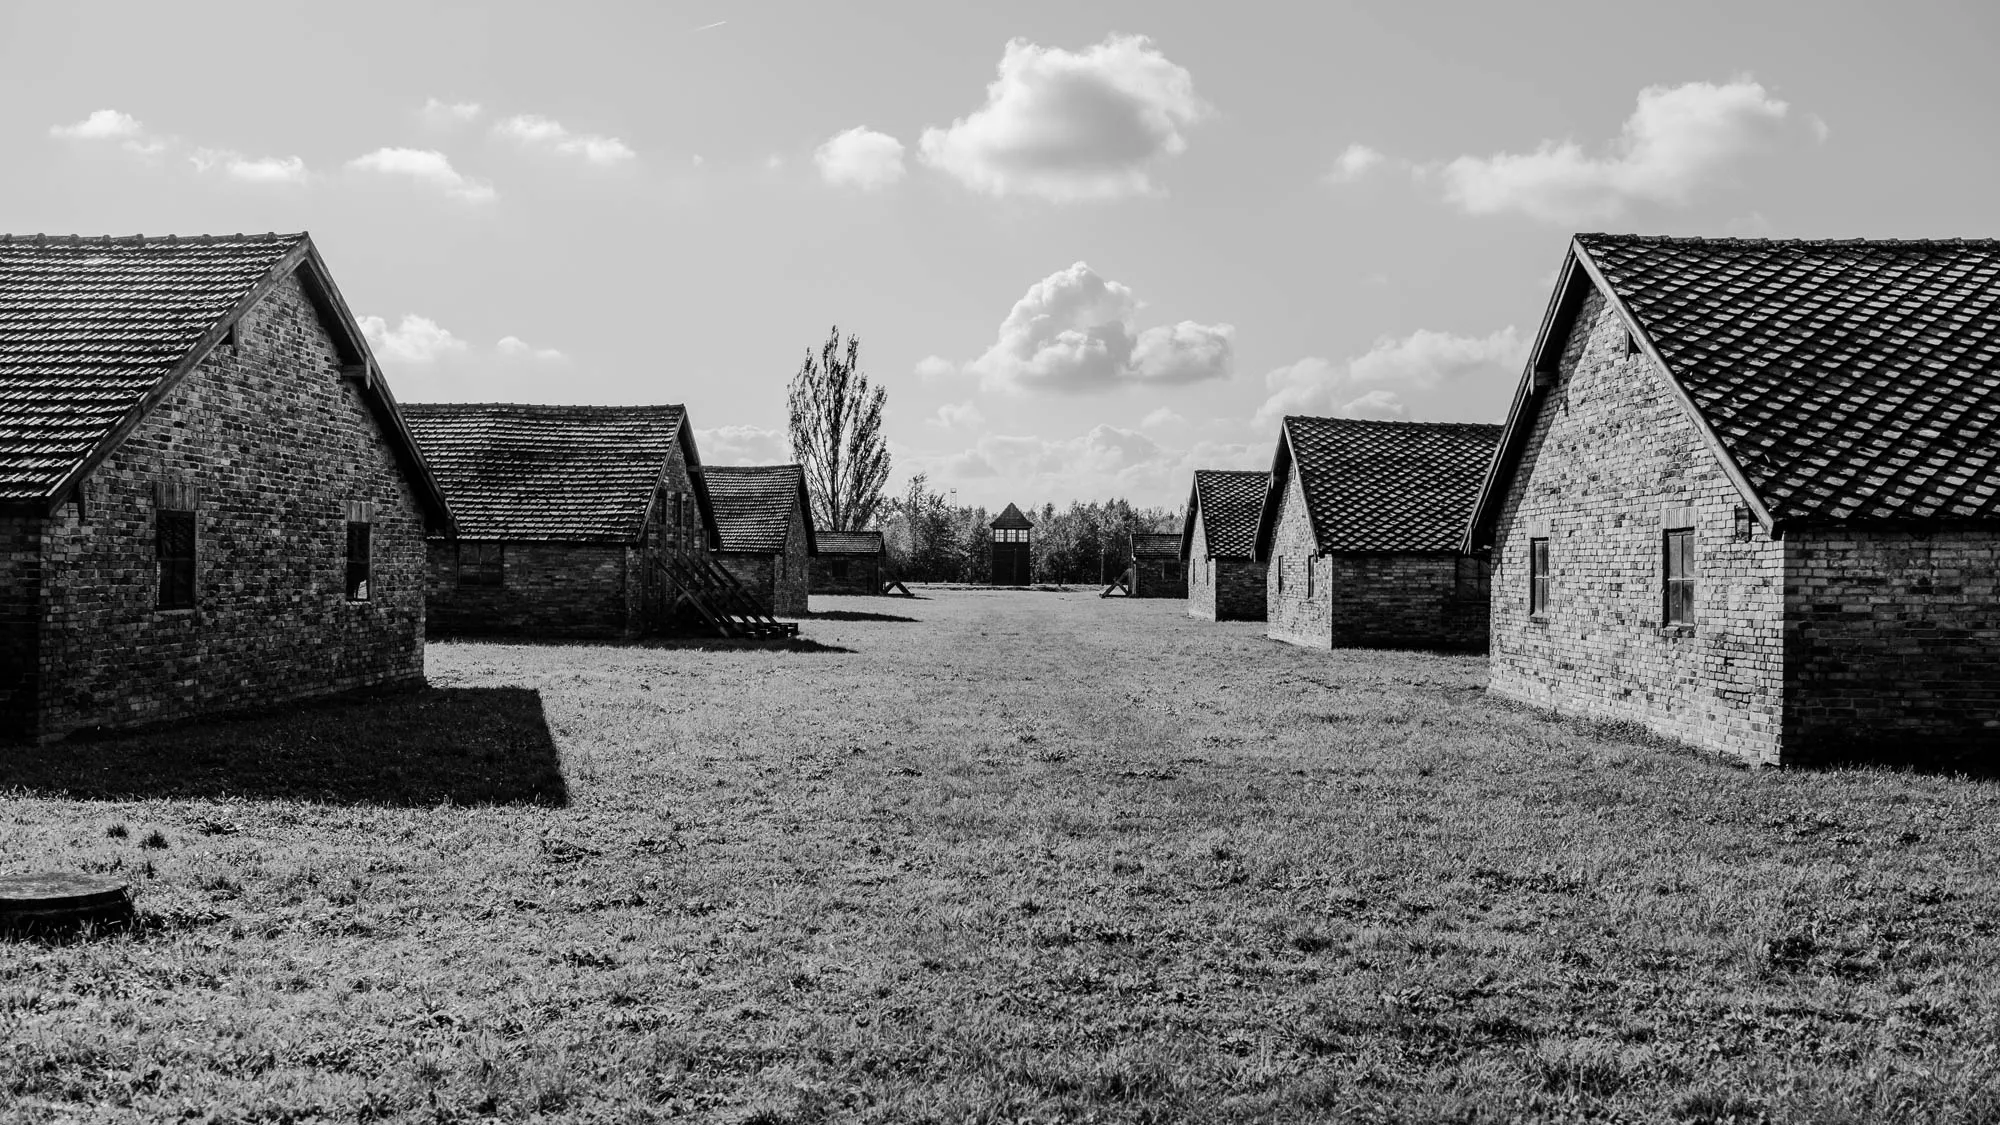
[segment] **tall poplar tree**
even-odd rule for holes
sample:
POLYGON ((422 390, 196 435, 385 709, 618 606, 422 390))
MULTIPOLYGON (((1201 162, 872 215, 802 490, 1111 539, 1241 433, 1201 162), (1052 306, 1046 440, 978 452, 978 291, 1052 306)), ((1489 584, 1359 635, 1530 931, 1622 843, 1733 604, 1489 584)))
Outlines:
POLYGON ((789 387, 789 437, 794 457, 803 467, 816 526, 829 530, 865 529, 878 515, 891 465, 882 428, 886 389, 872 386, 860 368, 858 338, 850 334, 843 345, 836 325, 816 356, 809 351, 789 387))

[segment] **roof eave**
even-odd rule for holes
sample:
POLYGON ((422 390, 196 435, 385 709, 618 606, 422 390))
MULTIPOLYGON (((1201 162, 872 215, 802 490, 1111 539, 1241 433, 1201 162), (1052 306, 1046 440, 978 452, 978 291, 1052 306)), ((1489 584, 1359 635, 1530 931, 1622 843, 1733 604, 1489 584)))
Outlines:
POLYGON ((418 444, 359 325, 308 233, 301 238, 304 289, 345 348, 363 395, 374 406, 390 436, 392 448, 425 509, 428 525, 450 536, 456 533, 456 522, 446 494, 418 444))

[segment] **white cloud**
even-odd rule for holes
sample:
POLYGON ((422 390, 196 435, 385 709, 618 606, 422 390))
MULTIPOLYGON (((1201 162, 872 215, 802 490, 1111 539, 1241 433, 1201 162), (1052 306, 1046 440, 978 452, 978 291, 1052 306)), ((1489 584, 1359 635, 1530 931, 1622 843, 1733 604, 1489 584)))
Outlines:
POLYGON ((456 102, 448 103, 432 96, 427 99, 422 111, 424 118, 431 123, 441 125, 451 125, 468 123, 478 118, 482 111, 482 106, 476 102, 456 102))
POLYGON ((470 203, 490 202, 497 198, 497 194, 490 184, 467 177, 458 172, 443 153, 431 150, 385 147, 349 161, 347 167, 380 174, 405 177, 438 189, 451 198, 470 203))
POLYGON ((764 164, 764 168, 768 171, 777 171, 783 168, 785 163, 783 156, 779 154, 773 153, 766 157, 764 164))
POLYGON ((364 316, 360 318, 360 325, 371 349, 380 360, 393 363, 430 364, 443 358, 466 354, 468 344, 429 318, 414 314, 405 314, 393 330, 381 316, 364 316))
POLYGON ((114 109, 102 109, 93 112, 81 121, 68 125, 50 126, 49 134, 55 138, 79 141, 118 141, 122 149, 143 157, 157 157, 169 147, 171 139, 153 135, 135 117, 114 109))
POLYGON ((189 157, 189 162, 199 172, 219 171, 230 178, 251 183, 271 184, 304 183, 309 177, 309 171, 300 157, 269 157, 251 158, 229 150, 204 148, 195 150, 189 157))
POLYGON ((636 152, 618 138, 594 134, 574 133, 553 119, 529 114, 510 117, 497 123, 492 130, 496 135, 512 139, 525 147, 537 147, 563 154, 577 156, 592 164, 603 166, 616 164, 635 158, 636 152))
POLYGON ((1831 127, 1825 119, 1817 114, 1809 114, 1806 120, 1817 141, 1823 144, 1830 139, 1831 127))
POLYGON ((1366 145, 1356 143, 1348 145, 1336 159, 1334 168, 1326 177, 1330 183, 1350 183, 1358 180, 1386 160, 1384 154, 1366 145))
POLYGON ((698 154, 691 154, 690 161, 691 167, 698 168, 704 166, 706 162, 704 156, 698 154))
POLYGON ((1081 261, 1032 285, 1001 324, 995 344, 965 367, 992 387, 1079 393, 1124 384, 1181 385, 1228 376, 1233 359, 1233 327, 1227 324, 1204 325, 1189 321, 1134 332, 1140 302, 1127 286, 1105 279, 1081 261))
POLYGON ((82 121, 71 125, 57 125, 50 128, 50 135, 61 138, 91 140, 136 138, 142 136, 144 131, 140 122, 130 115, 114 109, 102 109, 93 112, 82 121))
POLYGON ((1390 391, 1378 389, 1366 393, 1343 405, 1337 412, 1340 417, 1360 419, 1389 420, 1407 419, 1409 411, 1398 395, 1390 391))
POLYGON ((1320 357, 1310 357, 1266 373, 1267 399, 1254 416, 1257 427, 1273 426, 1286 414, 1311 414, 1353 417, 1407 417, 1403 395, 1449 390, 1451 402, 1440 412, 1458 415, 1500 409, 1518 376, 1528 344, 1511 325, 1484 337, 1461 336, 1424 329, 1400 339, 1383 337, 1369 351, 1338 366, 1320 357))
POLYGON ((697 447, 702 463, 710 465, 732 465, 790 463, 792 459, 787 431, 742 425, 696 430, 697 447))
POLYGON ((872 190, 888 187, 904 177, 903 144, 892 136, 858 126, 837 134, 815 149, 814 160, 822 177, 828 184, 872 190))
POLYGON ((1601 155, 1589 155, 1574 141, 1544 141, 1533 153, 1458 157, 1440 169, 1447 199, 1469 214, 1521 213, 1548 222, 1569 223, 1621 217, 1634 202, 1683 207, 1704 189, 1726 179, 1733 164, 1770 140, 1784 123, 1789 107, 1756 82, 1745 79, 1721 85, 1697 82, 1674 87, 1651 86, 1640 91, 1634 113, 1601 155))
POLYGON ((567 360, 567 356, 559 350, 552 348, 536 348, 516 336, 509 335, 502 338, 495 345, 495 352, 504 359, 529 359, 550 362, 561 362, 567 360))
POLYGON ((1162 406, 1147 414, 1139 423, 1141 430, 1151 430, 1170 426, 1187 424, 1187 419, 1169 408, 1162 406))
POLYGON ((930 355, 919 361, 914 368, 915 373, 927 381, 939 379, 956 373, 959 365, 940 356, 930 355))
POLYGON ((971 402, 957 404, 947 404, 939 408, 933 417, 926 419, 926 424, 946 429, 967 428, 975 427, 986 421, 983 413, 971 402))
POLYGON ((1115 198, 1153 193, 1152 166, 1186 149, 1182 129, 1210 113, 1209 107, 1195 94, 1191 73, 1167 59, 1146 37, 1113 35, 1081 52, 1042 47, 1019 38, 1008 42, 983 106, 945 128, 926 129, 919 142, 923 160, 973 189, 994 196, 1029 195, 1055 201, 1115 198))

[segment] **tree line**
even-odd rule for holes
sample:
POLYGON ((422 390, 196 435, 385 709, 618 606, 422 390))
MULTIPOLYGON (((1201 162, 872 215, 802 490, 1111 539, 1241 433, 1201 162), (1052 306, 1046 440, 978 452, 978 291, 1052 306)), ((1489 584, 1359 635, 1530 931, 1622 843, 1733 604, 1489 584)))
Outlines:
MULTIPOLYGON (((905 581, 987 582, 991 577, 992 513, 983 506, 956 505, 948 496, 932 490, 926 475, 915 474, 900 497, 886 499, 882 523, 891 574, 905 581)), ((1182 515, 1168 508, 1137 508, 1122 498, 1100 503, 1072 501, 1065 510, 1045 502, 1038 512, 1031 507, 1024 510, 1035 526, 1029 541, 1034 581, 1057 584, 1090 584, 1109 581, 1124 569, 1129 556, 1129 537, 1133 532, 1180 531, 1182 515)))

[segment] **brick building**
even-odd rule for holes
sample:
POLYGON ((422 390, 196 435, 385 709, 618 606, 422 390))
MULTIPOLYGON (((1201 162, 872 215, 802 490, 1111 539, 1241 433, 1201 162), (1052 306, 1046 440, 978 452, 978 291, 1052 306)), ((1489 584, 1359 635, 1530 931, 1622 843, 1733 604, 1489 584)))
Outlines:
POLYGON ((0 739, 48 739, 81 728, 130 725, 423 679, 423 540, 426 529, 449 530, 450 513, 360 332, 308 235, 165 238, 0 237, 0 739))
POLYGON ((1461 539, 1501 430, 1497 425, 1357 420, 1292 416, 1284 420, 1258 528, 1257 556, 1266 563, 1267 635, 1291 643, 1319 647, 1397 647, 1478 650, 1487 646, 1487 571, 1484 556, 1461 552, 1461 539))
POLYGON ((1570 713, 1637 722, 1661 734, 1768 764, 1880 751, 1923 753, 2000 746, 2000 242, 1817 242, 1578 235, 1570 247, 1466 542, 1494 551, 1491 688, 1497 694, 1570 713))
POLYGON ((818 552, 811 560, 811 593, 862 595, 881 595, 884 590, 886 557, 883 532, 875 531, 817 531, 815 538, 818 552))
POLYGON ((808 613, 811 558, 819 552, 802 468, 796 464, 765 466, 710 466, 702 471, 715 507, 719 546, 715 559, 747 589, 752 600, 769 615, 797 617, 808 613))
POLYGON ((1265 620, 1267 567, 1256 560, 1256 536, 1259 517, 1272 477, 1264 471, 1196 470, 1180 539, 1180 553, 1185 565, 1188 615, 1206 620, 1265 620))
POLYGON ((1033 523, 1011 502, 989 525, 991 532, 991 566, 989 582, 994 586, 1024 586, 1032 582, 1032 559, 1033 523))
POLYGON ((1177 533, 1132 532, 1129 541, 1132 581, 1130 596, 1144 598, 1167 598, 1186 599, 1187 583, 1182 563, 1181 544, 1182 536, 1177 533))
POLYGON ((624 407, 493 404, 408 404, 404 411, 458 518, 456 537, 434 536, 428 547, 429 624, 433 633, 494 634, 591 638, 628 638, 673 624, 679 587, 668 568, 668 559, 707 552, 716 542, 713 511, 702 485, 692 428, 679 405, 624 407))

